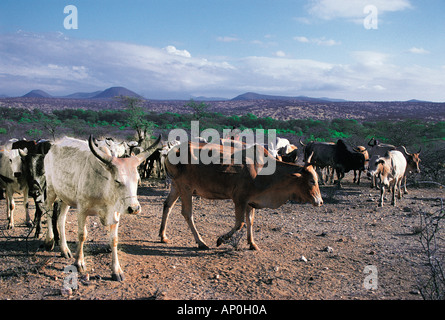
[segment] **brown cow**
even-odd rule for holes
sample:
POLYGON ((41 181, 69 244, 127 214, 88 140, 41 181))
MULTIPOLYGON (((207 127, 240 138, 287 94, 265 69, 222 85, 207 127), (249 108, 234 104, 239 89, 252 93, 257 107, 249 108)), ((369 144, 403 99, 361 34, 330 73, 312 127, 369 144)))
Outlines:
MULTIPOLYGON (((363 146, 357 146, 354 150, 361 153, 365 156, 365 168, 368 167, 369 158, 369 154, 365 147, 363 146)), ((354 170, 354 174, 353 183, 357 182, 357 185, 361 184, 360 183, 361 174, 363 171, 364 170, 354 170), (358 178, 357 175, 357 171, 358 171, 358 178)))
POLYGON ((401 152, 403 152, 402 153, 407 161, 407 165, 405 173, 403 179, 404 190, 404 194, 408 193, 406 186, 407 175, 412 172, 419 173, 420 173, 420 166, 421 158, 420 160, 421 147, 417 153, 408 153, 405 147, 401 146, 396 149, 401 152))
POLYGON ((251 250, 258 250, 258 246, 254 243, 252 229, 255 209, 266 208, 277 208, 289 200, 293 200, 303 203, 311 203, 315 206, 320 206, 323 202, 318 185, 316 173, 309 161, 304 167, 275 160, 264 148, 258 145, 243 149, 213 144, 200 144, 188 142, 188 145, 179 145, 171 150, 166 161, 166 172, 172 177, 172 185, 170 193, 164 203, 162 222, 159 234, 162 242, 167 243, 166 228, 168 217, 177 199, 181 196, 182 208, 182 213, 189 226, 200 249, 208 249, 195 227, 192 211, 192 195, 197 195, 209 199, 232 199, 235 205, 235 227, 227 233, 218 238, 217 247, 227 240, 247 222, 247 240, 251 250), (201 155, 206 148, 211 148, 222 159, 236 159, 237 152, 242 152, 242 164, 236 162, 217 164, 213 163, 203 164, 203 160, 196 161, 196 155, 201 155), (172 164, 172 155, 178 157, 182 146, 187 152, 187 163, 172 164), (271 174, 262 174, 266 164, 276 168, 271 174), (254 151, 256 161, 249 161, 248 151, 254 151), (190 164, 193 157, 196 164, 190 164))

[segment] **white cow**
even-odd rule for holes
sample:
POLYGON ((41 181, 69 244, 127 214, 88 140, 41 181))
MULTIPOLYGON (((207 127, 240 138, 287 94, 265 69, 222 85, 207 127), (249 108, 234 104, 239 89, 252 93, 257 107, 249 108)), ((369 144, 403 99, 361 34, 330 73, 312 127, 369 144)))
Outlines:
MULTIPOLYGON (((78 246, 74 263, 81 272, 85 270, 83 247, 87 234, 85 222, 87 216, 98 215, 103 225, 110 226, 110 244, 112 252, 112 262, 111 267, 113 280, 122 281, 124 277, 123 272, 119 264, 117 252, 118 236, 118 225, 122 213, 137 214, 142 210, 137 198, 137 189, 139 177, 137 166, 151 154, 147 151, 159 143, 160 138, 144 152, 138 155, 127 158, 117 158, 97 147, 91 136, 88 142, 70 138, 65 138, 54 144, 44 159, 45 175, 47 183, 47 198, 45 204, 47 210, 51 209, 56 198, 62 201, 60 212, 57 222, 60 235, 60 246, 62 254, 66 257, 73 257, 66 243, 65 228, 66 215, 70 207, 76 207, 78 212, 78 246)), ((48 231, 46 241, 46 246, 51 247, 54 241, 51 223, 51 219, 48 219, 48 231)))
POLYGON ((97 145, 102 151, 107 152, 106 149, 110 151, 112 156, 119 157, 124 157, 126 154, 127 149, 129 149, 129 148, 125 141, 119 143, 115 142, 112 138, 105 138, 107 139, 95 141, 97 145))
POLYGON ((286 147, 286 146, 290 145, 290 144, 289 140, 284 138, 276 137, 276 140, 270 142, 267 149, 270 154, 275 158, 277 158, 278 154, 278 151, 282 148, 286 147))
POLYGON ((376 158, 376 156, 372 157, 369 164, 369 174, 373 177, 380 175, 380 186, 381 194, 379 202, 379 206, 383 206, 383 202, 386 187, 392 191, 392 200, 391 204, 395 206, 396 204, 395 193, 397 189, 398 194, 398 198, 401 199, 401 183, 406 171, 407 162, 403 154, 398 151, 394 150, 392 151, 388 151, 385 156, 376 158))
POLYGON ((13 149, 15 150, 4 150, 0 152, 0 187, 5 188, 8 224, 7 228, 10 229, 14 228, 14 218, 15 202, 13 197, 15 193, 22 194, 24 198, 23 203, 26 214, 26 226, 32 226, 32 221, 30 217, 28 206, 28 186, 26 178, 22 169, 22 160, 19 153, 19 150, 13 149))

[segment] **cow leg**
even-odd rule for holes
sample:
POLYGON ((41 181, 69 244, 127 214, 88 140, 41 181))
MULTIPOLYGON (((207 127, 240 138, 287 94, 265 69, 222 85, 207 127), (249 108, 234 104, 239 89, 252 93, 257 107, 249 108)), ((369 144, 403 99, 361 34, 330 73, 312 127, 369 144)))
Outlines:
POLYGON ((15 202, 13 196, 13 192, 7 188, 6 191, 6 196, 7 212, 8 224, 7 229, 13 229, 14 227, 14 216, 15 202))
POLYGON ((329 176, 329 184, 333 184, 334 182, 334 167, 329 166, 328 168, 329 176))
MULTIPOLYGON (((72 258, 72 254, 68 246, 66 241, 65 226, 66 216, 70 207, 64 203, 62 202, 61 201, 60 210, 60 214, 58 217, 57 222, 57 226, 59 231, 60 241, 60 248, 62 255, 63 256, 67 258, 72 258)), ((79 233, 79 238, 80 236, 80 231, 79 233)), ((81 211, 78 212, 81 213, 81 211)), ((77 215, 80 216, 80 214, 77 215)), ((79 228, 80 230, 80 225, 79 228)))
POLYGON ((407 175, 406 173, 403 177, 404 192, 404 194, 408 194, 407 188, 406 185, 407 175))
POLYGON ((254 241, 253 236, 253 226, 255 209, 247 204, 246 212, 247 232, 247 239, 248 243, 250 246, 250 250, 260 250, 259 248, 254 241))
POLYGON ((405 190, 406 188, 406 176, 398 180, 397 186, 398 190, 398 199, 402 199, 402 179, 405 179, 405 190))
POLYGON ((42 214, 41 203, 39 203, 35 202, 35 208, 36 206, 34 219, 35 229, 35 233, 34 238, 38 239, 41 234, 41 220, 42 214))
POLYGON ((51 187, 47 187, 47 197, 45 201, 44 207, 47 213, 49 213, 49 216, 47 220, 47 232, 45 242, 44 240, 44 245, 46 250, 51 251, 54 247, 55 240, 54 239, 54 226, 56 226, 57 222, 53 218, 56 213, 54 212, 53 211, 53 207, 56 197, 55 193, 51 187))
POLYGON ((161 237, 161 242, 166 243, 168 243, 168 239, 166 235, 166 230, 168 218, 170 213, 172 209, 179 197, 179 193, 175 187, 174 185, 173 185, 169 194, 164 202, 163 209, 163 213, 161 225, 159 233, 160 239, 161 237))
POLYGON ((336 169, 337 171, 337 188, 340 189, 342 188, 341 181, 344 178, 345 174, 343 170, 336 169))
POLYGON ((193 217, 192 206, 192 196, 191 192, 186 191, 188 192, 182 192, 181 195, 181 199, 182 207, 181 212, 190 228, 197 244, 199 249, 208 250, 209 248, 204 242, 196 228, 193 217))
POLYGON ((161 175, 161 163, 159 158, 156 159, 157 173, 158 179, 160 179, 161 175))
POLYGON ((25 209, 26 217, 26 222, 25 222, 27 227, 32 227, 33 225, 32 219, 31 219, 29 211, 29 205, 28 188, 26 187, 23 191, 24 198, 23 200, 23 204, 25 209))
POLYGON ((391 205, 395 206, 396 204, 396 188, 397 184, 395 180, 394 183, 392 186, 390 186, 391 193, 392 191, 392 196, 391 205))
MULTIPOLYGON (((83 210, 79 210, 77 217, 78 223, 78 243, 74 266, 75 264, 76 268, 77 266, 78 272, 86 272, 86 265, 85 263, 83 247, 86 240, 87 234, 86 219, 86 215, 83 210)), ((61 213, 61 217, 66 215, 64 206, 62 204, 61 213)), ((61 229, 61 239, 64 238, 63 242, 66 241, 64 234, 61 229)), ((68 247, 65 248, 69 251, 68 247)))
POLYGON ((117 248, 118 242, 118 227, 119 223, 117 223, 110 226, 110 245, 112 253, 112 261, 111 265, 112 275, 112 280, 119 281, 123 281, 124 279, 124 274, 120 266, 118 258, 118 252, 117 248))
POLYGON ((235 204, 235 226, 227 233, 219 237, 217 241, 217 246, 219 246, 224 243, 233 236, 234 233, 242 228, 244 224, 244 220, 246 209, 247 204, 235 204))
POLYGON ((383 207, 384 198, 385 190, 385 186, 383 184, 380 186, 381 196, 380 194, 379 205, 381 207, 383 207))
POLYGON ((323 177, 323 168, 321 168, 317 166, 315 170, 316 170, 318 177, 319 181, 318 181, 320 185, 324 185, 325 183, 323 177))

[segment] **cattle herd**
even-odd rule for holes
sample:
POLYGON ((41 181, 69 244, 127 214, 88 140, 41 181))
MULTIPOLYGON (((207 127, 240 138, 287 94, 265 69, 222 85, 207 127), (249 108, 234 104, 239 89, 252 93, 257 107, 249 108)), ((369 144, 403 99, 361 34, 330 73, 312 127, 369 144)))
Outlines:
POLYGON ((164 174, 166 181, 171 184, 170 191, 164 202, 162 218, 159 234, 161 242, 168 242, 166 231, 169 215, 176 201, 181 198, 181 211, 200 249, 208 249, 195 226, 192 210, 192 199, 194 195, 209 199, 232 199, 235 205, 235 227, 218 238, 217 245, 227 242, 245 223, 247 227, 247 240, 251 250, 259 250, 253 238, 253 227, 255 209, 266 208, 277 208, 289 200, 319 206, 324 203, 318 185, 332 180, 335 172, 337 176, 337 186, 341 189, 341 182, 346 172, 354 171, 354 182, 360 184, 360 174, 365 171, 372 182, 372 186, 380 189, 379 207, 384 205, 385 192, 389 190, 392 194, 391 204, 396 206, 396 197, 401 200, 402 192, 406 193, 406 177, 409 172, 419 172, 420 150, 416 153, 409 153, 404 146, 395 146, 381 143, 373 137, 366 146, 351 146, 341 139, 334 143, 312 141, 305 144, 300 140, 300 147, 290 144, 287 139, 277 138, 274 142, 264 146, 259 144, 249 145, 232 139, 221 139, 219 143, 208 143, 202 138, 194 142, 162 141, 161 136, 154 143, 116 142, 112 139, 97 140, 91 137, 86 141, 66 137, 55 142, 46 141, 12 140, 0 149, 0 197, 5 193, 8 229, 14 228, 14 193, 23 194, 26 217, 26 226, 35 227, 35 238, 41 237, 41 222, 43 214, 48 214, 45 247, 51 250, 58 239, 62 256, 74 257, 66 244, 65 221, 69 207, 77 208, 78 222, 78 243, 74 264, 81 273, 85 268, 83 245, 87 237, 86 218, 93 215, 99 216, 102 224, 110 227, 110 242, 112 258, 111 268, 113 280, 122 281, 125 277, 118 260, 118 226, 122 214, 138 214, 141 210, 137 195, 138 184, 141 178, 148 178, 153 168, 157 167, 157 176, 164 174), (206 163, 195 157, 210 152, 218 159, 233 159, 229 161, 206 163), (36 207, 33 221, 28 210, 28 196, 33 198, 36 207), (186 161, 172 161, 181 154, 186 161), (265 174, 267 167, 272 164, 274 170, 265 174), (240 154, 240 162, 233 161, 240 154), (302 160, 303 166, 296 163, 302 160))

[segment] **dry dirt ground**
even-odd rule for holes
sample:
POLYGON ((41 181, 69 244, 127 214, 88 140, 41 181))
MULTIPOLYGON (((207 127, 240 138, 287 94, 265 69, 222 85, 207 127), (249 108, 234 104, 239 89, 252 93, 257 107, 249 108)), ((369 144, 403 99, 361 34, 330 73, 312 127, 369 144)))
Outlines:
MULTIPOLYGON (((160 243, 158 236, 163 202, 168 192, 158 180, 145 181, 139 190, 142 213, 136 216, 126 216, 121 219, 119 234, 119 259, 126 278, 122 283, 111 281, 111 255, 109 250, 107 231, 95 216, 88 219, 88 236, 85 248, 89 280, 85 275, 78 282, 78 289, 69 294, 63 291, 64 268, 72 264, 74 259, 62 258, 58 250, 47 252, 40 247, 42 239, 27 238, 29 230, 24 223, 24 211, 21 197, 17 195, 16 229, 6 230, 5 200, 0 200, 0 299, 46 299, 50 300, 83 299, 165 299, 250 299, 421 299, 416 282, 426 269, 417 231, 420 210, 432 212, 438 209, 437 197, 445 197, 444 189, 426 188, 412 189, 394 208, 387 203, 382 209, 377 207, 378 190, 370 190, 368 181, 363 178, 361 186, 353 185, 349 173, 341 191, 332 186, 322 186, 321 190, 325 202, 322 207, 288 203, 277 209, 257 210, 253 234, 261 251, 249 251, 244 230, 237 247, 235 242, 216 247, 216 239, 234 225, 234 207, 231 201, 212 201, 204 199, 194 199, 194 215, 198 230, 211 249, 206 251, 198 250, 191 233, 180 213, 180 200, 171 213, 168 230, 169 244, 160 243), (365 289, 368 274, 364 273, 366 266, 374 266, 377 278, 377 289, 365 289)), ((76 210, 71 210, 67 219, 68 244, 75 253, 77 235, 76 210)), ((31 200, 30 208, 33 215, 34 206, 31 200)))

